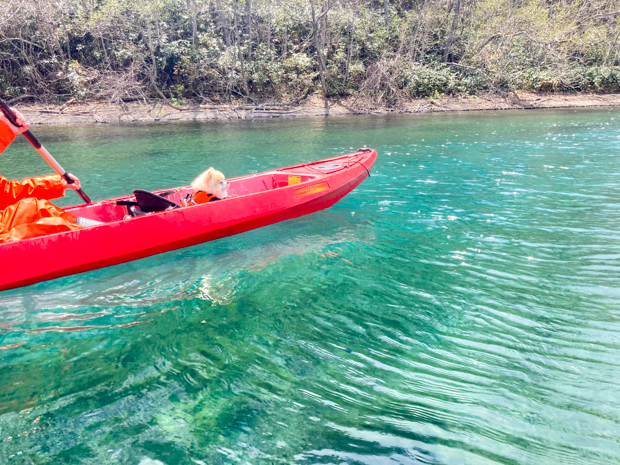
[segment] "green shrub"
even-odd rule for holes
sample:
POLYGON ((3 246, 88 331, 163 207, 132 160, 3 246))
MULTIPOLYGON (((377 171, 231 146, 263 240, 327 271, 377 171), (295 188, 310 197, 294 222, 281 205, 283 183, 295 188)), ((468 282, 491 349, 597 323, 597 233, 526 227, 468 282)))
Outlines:
POLYGON ((485 83, 483 79, 474 74, 464 75, 455 70, 454 68, 444 64, 422 65, 417 63, 408 67, 404 67, 397 79, 400 88, 405 91, 413 98, 420 97, 435 97, 442 94, 451 94, 466 93, 473 94, 477 91, 485 88, 485 83))
POLYGON ((606 92, 615 92, 620 91, 620 67, 616 66, 592 66, 590 67, 578 66, 566 70, 549 68, 543 69, 530 68, 523 71, 510 83, 510 87, 516 89, 530 90, 547 92, 554 91, 583 91, 606 92))

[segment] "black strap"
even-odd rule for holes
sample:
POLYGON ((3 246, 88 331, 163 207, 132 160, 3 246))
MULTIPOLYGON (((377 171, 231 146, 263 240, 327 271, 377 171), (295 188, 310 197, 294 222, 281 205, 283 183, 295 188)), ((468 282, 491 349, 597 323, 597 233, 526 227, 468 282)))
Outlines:
POLYGON ((119 200, 121 201, 117 201, 116 204, 118 206, 138 206, 138 202, 134 201, 126 200, 119 200))

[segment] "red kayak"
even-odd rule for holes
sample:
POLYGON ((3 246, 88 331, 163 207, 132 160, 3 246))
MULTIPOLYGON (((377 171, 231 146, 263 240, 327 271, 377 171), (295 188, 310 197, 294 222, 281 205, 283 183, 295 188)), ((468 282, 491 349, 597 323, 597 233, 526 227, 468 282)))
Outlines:
POLYGON ((82 229, 0 244, 0 291, 59 277, 109 266, 221 238, 307 214, 330 207, 361 183, 368 176, 377 155, 376 150, 362 149, 354 153, 317 162, 231 179, 228 198, 204 204, 181 207, 182 199, 193 192, 192 187, 182 187, 171 190, 154 192, 134 191, 134 195, 64 209, 78 217, 100 223, 82 229))

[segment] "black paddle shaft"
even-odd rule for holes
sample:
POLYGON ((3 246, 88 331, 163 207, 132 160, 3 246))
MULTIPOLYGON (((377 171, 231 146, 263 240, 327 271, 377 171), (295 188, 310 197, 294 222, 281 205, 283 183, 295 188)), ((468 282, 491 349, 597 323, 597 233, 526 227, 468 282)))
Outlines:
MULTIPOLYGON (((59 174, 63 177, 68 184, 74 184, 74 181, 68 174, 43 146, 30 130, 26 130, 23 135, 54 169, 59 174)), ((9 121, 16 127, 22 127, 17 122, 17 118, 15 114, 7 104, 0 98, 0 110, 9 121)), ((82 189, 76 189, 76 191, 86 203, 91 203, 90 198, 84 193, 82 189)))

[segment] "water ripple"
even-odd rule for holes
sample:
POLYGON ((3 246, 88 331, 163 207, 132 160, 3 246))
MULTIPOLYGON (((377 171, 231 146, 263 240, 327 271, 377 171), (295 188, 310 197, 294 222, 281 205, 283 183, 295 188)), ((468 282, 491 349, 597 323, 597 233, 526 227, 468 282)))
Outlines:
MULTIPOLYGON (((370 178, 331 209, 236 237, 0 294, 0 459, 0 463, 132 463, 197 464, 210 463, 518 464, 612 464, 620 460, 620 348, 618 194, 618 112, 604 110, 341 119, 221 125, 153 126, 133 128, 132 136, 113 142, 115 154, 156 150, 161 164, 148 170, 135 159, 135 173, 151 173, 140 181, 148 188, 158 176, 175 186, 183 182, 207 148, 214 154, 208 162, 234 175, 244 166, 259 171, 340 153, 367 142, 381 152, 370 178), (177 158, 160 156, 163 146, 178 149, 177 158)), ((101 164, 110 155, 100 148, 99 127, 72 134, 91 166, 105 166, 109 187, 96 195, 117 195, 130 181, 123 159, 101 164)), ((8 152, 6 174, 21 173, 24 158, 8 152)), ((56 152, 70 152, 72 142, 57 142, 56 152)))

